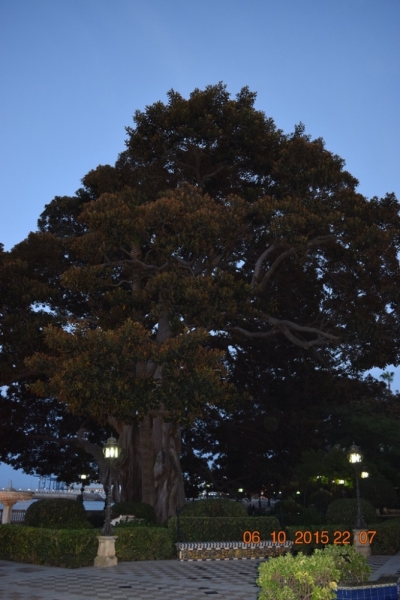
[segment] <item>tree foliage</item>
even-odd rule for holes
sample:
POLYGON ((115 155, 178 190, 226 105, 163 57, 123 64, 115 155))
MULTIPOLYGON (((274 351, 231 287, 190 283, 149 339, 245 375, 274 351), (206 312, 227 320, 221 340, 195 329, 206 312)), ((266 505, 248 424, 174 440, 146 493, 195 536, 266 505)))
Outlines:
POLYGON ((127 458, 125 476, 134 480, 144 468, 150 488, 132 498, 157 506, 157 478, 171 481, 170 494, 179 487, 180 424, 186 427, 185 438, 189 444, 201 435, 190 429, 194 421, 209 443, 210 452, 219 453, 220 480, 236 479, 228 463, 249 474, 257 470, 269 478, 278 464, 286 473, 297 448, 305 448, 313 430, 321 445, 332 400, 340 404, 360 371, 399 362, 399 203, 393 194, 368 200, 356 191, 357 181, 344 168, 344 160, 326 150, 323 139, 312 140, 301 123, 289 136, 276 128, 273 121, 254 107, 256 95, 246 87, 232 100, 224 84, 194 90, 187 100, 171 89, 167 103, 158 102, 135 114, 133 127, 127 127, 126 148, 113 166, 101 165, 87 174, 74 197, 55 197, 39 218, 39 230, 1 259, 3 281, 8 281, 10 268, 17 276, 5 295, 2 362, 3 383, 18 381, 31 384, 28 391, 63 402, 76 418, 91 418, 113 427, 148 465, 131 467, 136 458, 127 458), (27 336, 17 322, 19 312, 26 311, 27 336), (47 310, 32 310, 32 304, 43 301, 47 310))

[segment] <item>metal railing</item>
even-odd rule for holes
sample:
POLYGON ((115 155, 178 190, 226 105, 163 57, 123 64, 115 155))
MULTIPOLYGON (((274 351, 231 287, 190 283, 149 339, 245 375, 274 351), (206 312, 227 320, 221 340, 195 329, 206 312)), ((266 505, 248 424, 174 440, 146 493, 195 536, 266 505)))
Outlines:
MULTIPOLYGON (((11 523, 16 524, 24 524, 25 512, 27 512, 23 509, 16 509, 12 511, 12 519, 11 523)), ((0 509, 0 522, 1 522, 3 514, 3 509, 0 509)))

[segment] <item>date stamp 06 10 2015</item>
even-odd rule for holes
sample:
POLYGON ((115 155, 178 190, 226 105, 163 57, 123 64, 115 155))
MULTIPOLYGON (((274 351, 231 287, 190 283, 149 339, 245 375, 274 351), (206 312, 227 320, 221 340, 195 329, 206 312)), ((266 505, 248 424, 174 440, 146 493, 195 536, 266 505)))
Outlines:
MULTIPOLYGON (((307 530, 305 531, 296 531, 295 534, 294 544, 310 544, 313 542, 323 545, 332 543, 336 545, 342 545, 351 544, 351 531, 334 531, 332 541, 327 530, 317 531, 312 532, 307 530)), ((377 531, 368 531, 362 530, 357 532, 358 538, 358 543, 361 545, 371 544, 376 532, 377 531)), ((245 531, 243 535, 243 542, 246 544, 258 544, 261 540, 259 531, 245 531)), ((285 531, 271 532, 272 543, 283 544, 287 541, 287 535, 285 531)))

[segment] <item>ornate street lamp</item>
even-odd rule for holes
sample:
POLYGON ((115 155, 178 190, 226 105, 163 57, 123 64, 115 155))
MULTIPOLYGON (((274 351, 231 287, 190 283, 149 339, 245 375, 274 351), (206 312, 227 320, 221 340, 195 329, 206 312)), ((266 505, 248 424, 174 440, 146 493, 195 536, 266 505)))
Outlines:
POLYGON ((105 458, 109 466, 108 489, 106 507, 106 512, 105 523, 102 532, 102 536, 112 536, 113 534, 111 523, 111 512, 112 490, 112 480, 114 463, 119 457, 121 453, 121 447, 114 437, 109 437, 102 450, 105 458))
POLYGON ((95 557, 94 564, 95 567, 105 567, 116 566, 118 562, 115 552, 115 544, 116 536, 113 535, 111 524, 112 479, 114 463, 119 457, 121 453, 121 447, 114 437, 110 437, 107 441, 103 448, 104 457, 109 466, 108 485, 108 490, 106 502, 106 512, 105 523, 100 536, 97 537, 99 543, 97 556, 95 557))
POLYGON ((357 510, 357 514, 355 523, 354 528, 358 530, 366 528, 366 524, 364 520, 362 515, 360 498, 359 483, 359 472, 363 458, 363 454, 360 448, 354 444, 348 449, 347 456, 349 462, 353 465, 355 472, 356 492, 357 510))

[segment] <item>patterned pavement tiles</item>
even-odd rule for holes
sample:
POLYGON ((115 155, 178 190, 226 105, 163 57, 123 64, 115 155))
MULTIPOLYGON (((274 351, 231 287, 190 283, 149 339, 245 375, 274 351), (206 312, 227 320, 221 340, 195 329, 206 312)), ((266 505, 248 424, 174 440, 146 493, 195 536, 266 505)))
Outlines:
POLYGON ((45 567, 0 561, 0 600, 74 600, 78 598, 90 600, 203 600, 214 597, 218 600, 256 600, 260 588, 255 583, 259 561, 242 561, 181 563, 177 561, 151 561, 131 563, 120 563, 117 567, 105 569, 87 568, 69 570, 52 567, 45 567))
MULTIPOLYGON (((246 561, 216 561, 184 562, 170 561, 123 562, 114 567, 104 569, 91 567, 76 569, 66 569, 0 561, 0 600, 94 600, 205 600, 210 597, 219 600, 256 600, 260 589, 256 584, 260 560, 246 561)), ((375 573, 383 567, 392 556, 372 556, 367 560, 375 573)))

